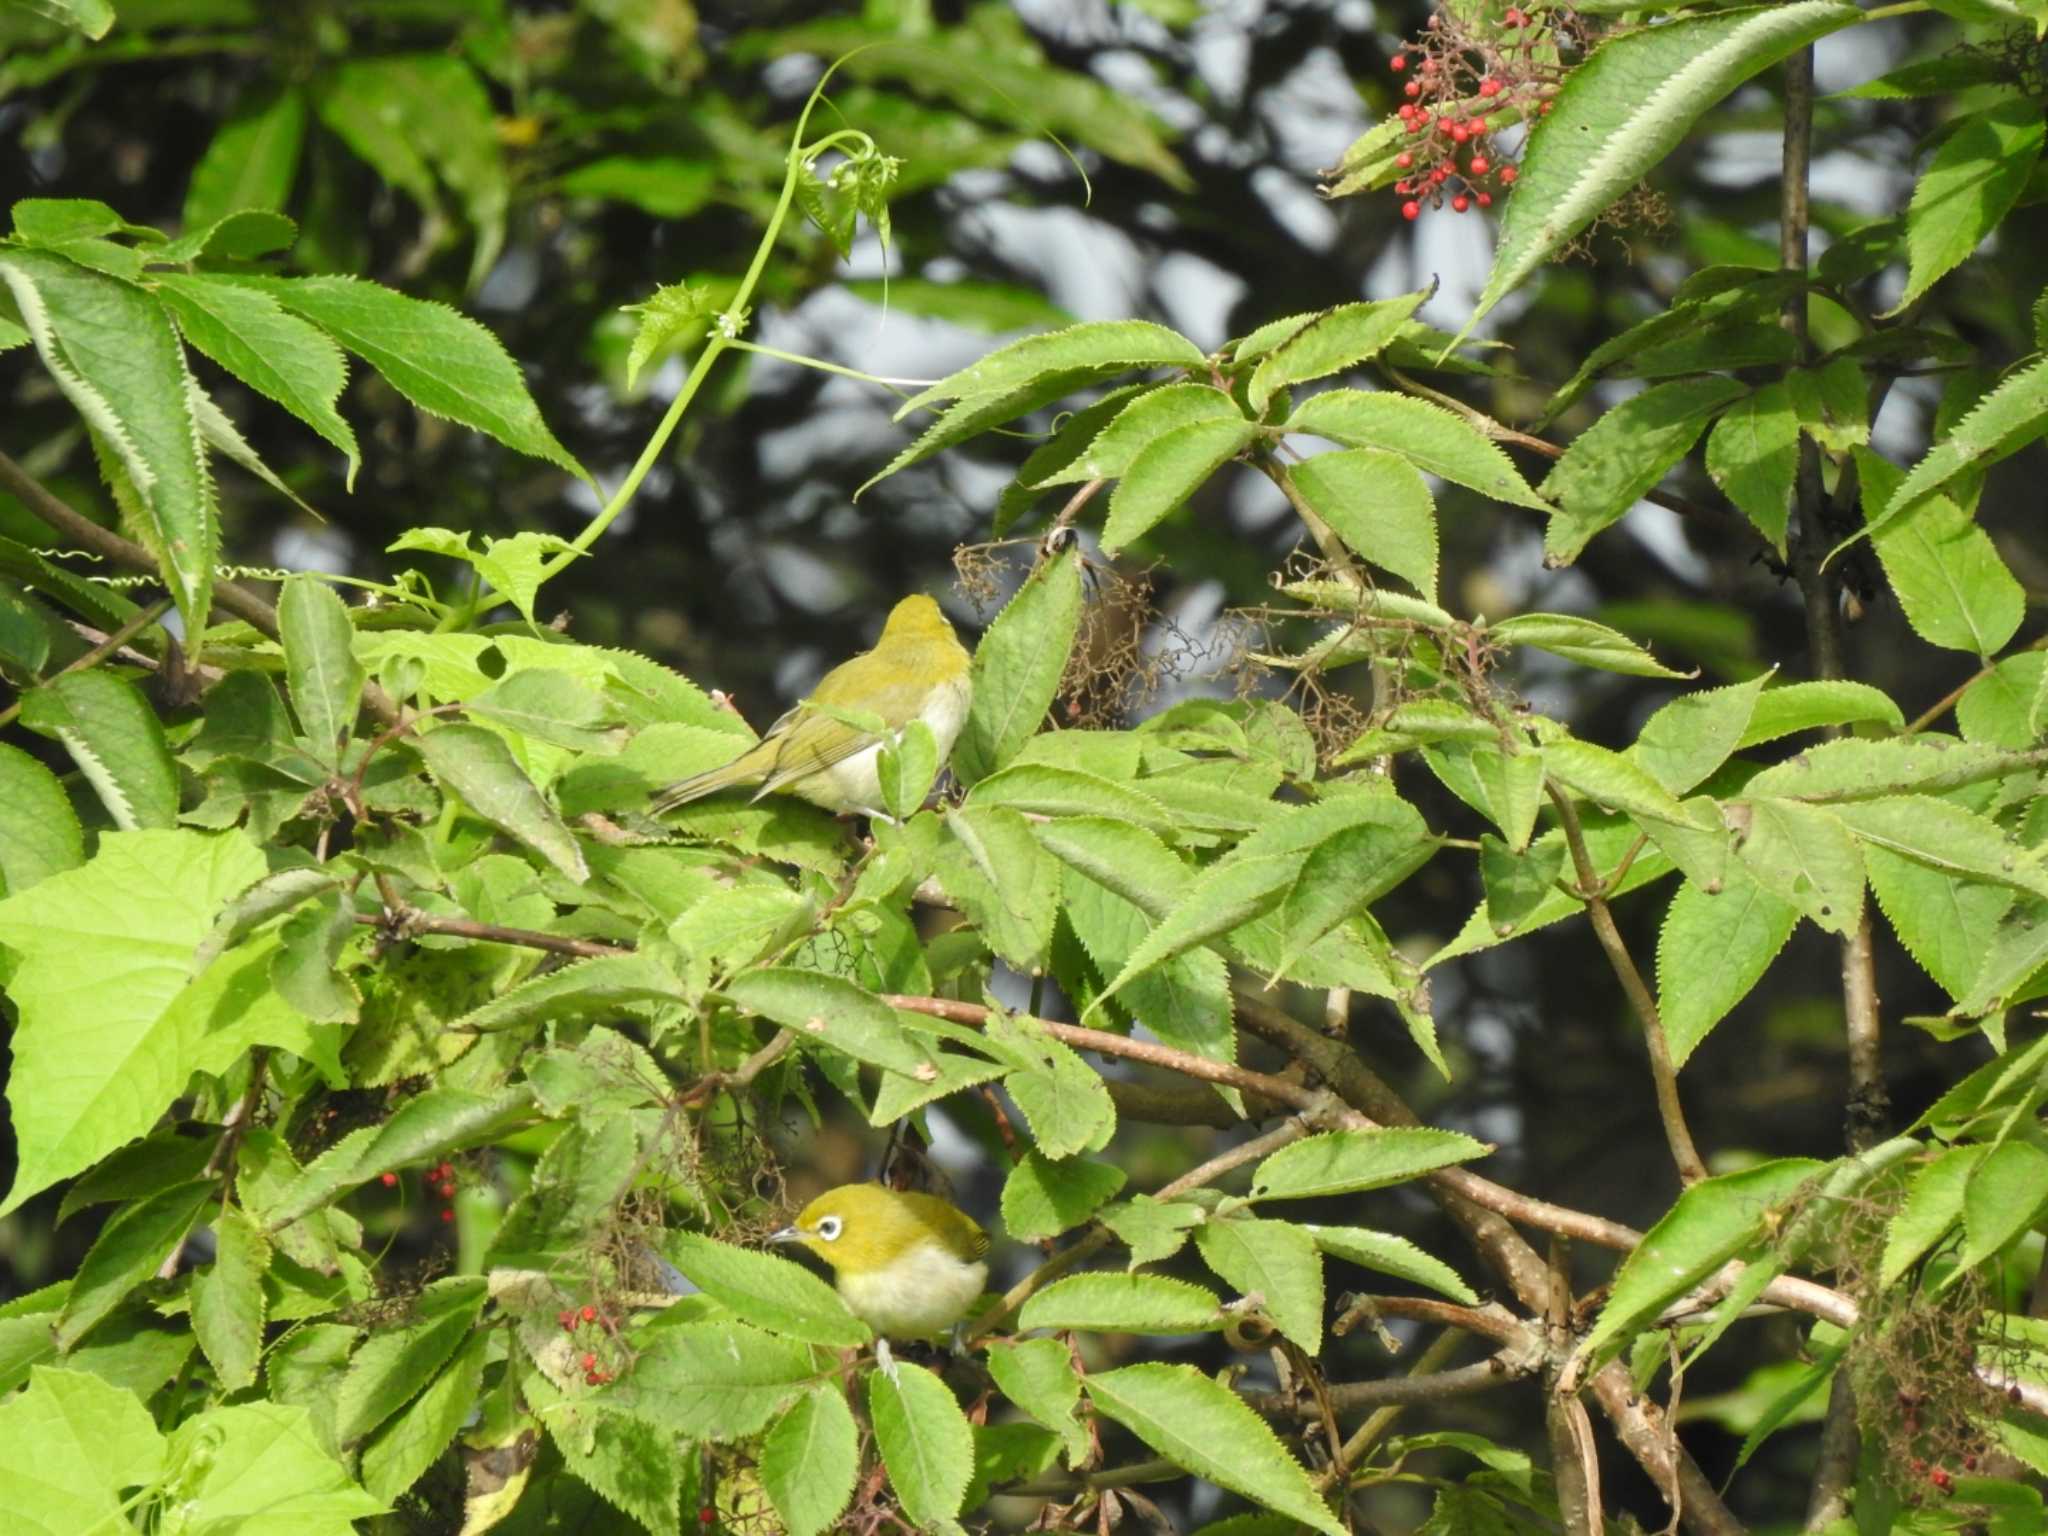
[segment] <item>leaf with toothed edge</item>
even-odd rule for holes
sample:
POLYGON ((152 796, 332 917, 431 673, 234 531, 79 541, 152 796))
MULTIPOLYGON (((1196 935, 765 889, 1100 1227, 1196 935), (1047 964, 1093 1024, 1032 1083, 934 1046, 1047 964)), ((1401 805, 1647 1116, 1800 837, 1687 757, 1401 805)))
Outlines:
POLYGON ((1785 5, 1745 8, 1649 26, 1611 38, 1574 69, 1530 136, 1517 187, 1504 212, 1492 273, 1467 323, 1467 331, 1517 285, 1641 180, 1681 142, 1698 118, 1745 81, 1815 40, 1863 18, 1859 8, 1829 0, 1799 0, 1785 5))

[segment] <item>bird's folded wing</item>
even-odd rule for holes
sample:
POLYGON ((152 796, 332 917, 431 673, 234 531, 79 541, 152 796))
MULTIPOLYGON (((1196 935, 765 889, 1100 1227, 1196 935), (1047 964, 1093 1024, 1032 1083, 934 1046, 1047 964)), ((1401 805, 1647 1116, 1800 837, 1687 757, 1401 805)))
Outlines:
POLYGON ((882 738, 878 734, 848 725, 842 720, 799 704, 770 727, 763 740, 777 742, 777 752, 755 798, 772 793, 876 746, 882 738))

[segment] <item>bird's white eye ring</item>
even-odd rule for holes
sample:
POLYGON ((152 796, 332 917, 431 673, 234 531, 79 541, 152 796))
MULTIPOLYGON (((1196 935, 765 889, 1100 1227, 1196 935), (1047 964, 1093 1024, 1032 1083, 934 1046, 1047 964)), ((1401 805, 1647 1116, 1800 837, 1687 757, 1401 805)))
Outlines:
POLYGON ((817 1226, 817 1236, 822 1240, 830 1242, 837 1239, 842 1230, 842 1220, 837 1216, 828 1216, 821 1219, 817 1226))

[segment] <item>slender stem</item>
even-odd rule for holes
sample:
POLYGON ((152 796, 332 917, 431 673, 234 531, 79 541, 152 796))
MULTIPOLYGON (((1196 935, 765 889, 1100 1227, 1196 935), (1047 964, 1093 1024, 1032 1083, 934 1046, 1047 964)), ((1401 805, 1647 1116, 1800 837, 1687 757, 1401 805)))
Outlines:
POLYGON ((431 933, 531 948, 574 957, 598 957, 630 953, 630 949, 601 941, 587 940, 459 918, 430 915, 398 903, 387 913, 356 913, 355 920, 359 925, 382 927, 395 920, 405 933, 431 933))
POLYGON ((1838 1368, 1832 1382, 1822 1432, 1818 1463, 1815 1470, 1802 1531, 1814 1534, 1828 1529, 1849 1516, 1860 1451, 1853 1386, 1848 1369, 1838 1368))
MULTIPOLYGON (((1943 696, 1909 723, 1902 734, 1906 736, 1916 735, 1930 727, 1956 706, 1967 692, 1991 674, 2000 663, 1986 663, 1943 696)), ((2022 652, 2041 650, 2048 647, 2048 633, 2021 647, 2022 652)))
POLYGON ((1596 935, 1641 1025, 1651 1066, 1654 1089, 1669 1148, 1681 1180, 1688 1185, 1705 1178, 1708 1173, 1687 1127, 1668 1044, 1654 999, 1619 932, 1607 902, 1601 877, 1592 862, 1576 809, 1567 793, 1546 779, 1546 789, 1560 817, 1578 877, 1580 892, 1596 935))
POLYGON ((1286 467, 1274 461, 1269 455, 1261 454, 1253 456, 1252 464, 1278 487, 1315 541, 1324 559, 1340 577, 1355 586, 1365 585, 1365 578, 1352 555, 1337 535, 1314 509, 1295 485, 1286 467))
MULTIPOLYGON (((143 609, 97 645, 61 669, 55 676, 59 677, 88 669, 107 659, 133 639, 144 629, 154 625, 173 605, 173 600, 165 597, 143 609)), ((0 711, 0 729, 12 723, 22 710, 22 700, 17 699, 15 703, 0 711)))

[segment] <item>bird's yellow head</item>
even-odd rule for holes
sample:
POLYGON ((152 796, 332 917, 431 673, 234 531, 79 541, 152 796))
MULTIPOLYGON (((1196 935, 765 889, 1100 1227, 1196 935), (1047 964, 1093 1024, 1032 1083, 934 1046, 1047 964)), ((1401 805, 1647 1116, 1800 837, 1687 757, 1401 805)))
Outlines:
POLYGON ((915 594, 901 600, 890 612, 878 645, 901 641, 928 641, 935 640, 956 641, 956 632, 936 601, 927 595, 915 594))
POLYGON ((827 1263, 843 1277, 868 1275, 890 1270, 918 1250, 934 1244, 964 1263, 978 1259, 988 1251, 989 1239, 977 1223, 947 1201, 932 1195, 891 1190, 875 1182, 837 1187, 811 1201, 791 1224, 770 1235, 771 1242, 799 1244, 827 1263))

